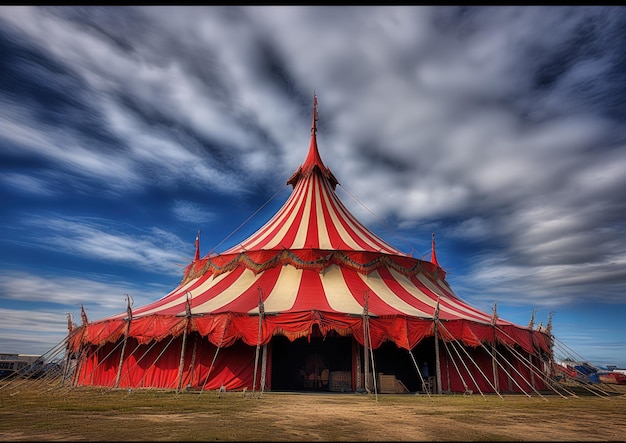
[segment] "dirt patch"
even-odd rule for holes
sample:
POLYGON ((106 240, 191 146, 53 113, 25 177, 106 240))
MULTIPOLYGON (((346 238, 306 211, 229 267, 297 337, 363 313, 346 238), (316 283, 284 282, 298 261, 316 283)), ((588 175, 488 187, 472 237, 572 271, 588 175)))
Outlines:
POLYGON ((244 441, 623 441, 626 434, 626 393, 609 397, 592 396, 563 398, 556 396, 547 397, 505 396, 454 396, 337 394, 267 393, 253 395, 234 392, 224 393, 208 392, 201 394, 146 391, 100 391, 93 389, 76 389, 62 393, 34 391, 23 391, 9 395, 0 389, 0 441, 205 441, 209 440, 244 441))

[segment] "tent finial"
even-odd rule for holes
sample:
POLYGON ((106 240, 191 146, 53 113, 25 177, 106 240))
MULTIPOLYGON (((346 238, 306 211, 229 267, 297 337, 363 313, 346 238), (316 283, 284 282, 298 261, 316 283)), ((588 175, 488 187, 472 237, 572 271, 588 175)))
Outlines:
POLYGON ((531 318, 528 325, 528 328, 532 330, 534 326, 535 318, 535 313, 536 309, 533 309, 531 314, 531 318))
POLYGON ((72 332, 74 328, 74 323, 73 325, 71 313, 67 313, 67 327, 70 334, 72 332))
POLYGON ((317 100, 317 96, 315 92, 314 90, 313 108, 312 119, 312 125, 311 132, 314 136, 317 130, 316 126, 316 122, 318 119, 317 100))
POLYGON ((81 321, 83 326, 85 326, 88 324, 88 320, 84 307, 85 306, 81 304, 81 321))
POLYGON ((493 313, 491 323, 492 327, 493 326, 497 324, 498 317, 497 310, 497 302, 494 302, 493 313))
POLYGON ((554 312, 552 311, 549 312, 549 313, 547 325, 545 330, 547 334, 551 334, 552 328, 552 317, 554 312))
POLYGON ((195 250, 194 261, 198 261, 200 258, 200 249, 199 245, 200 235, 200 229, 198 229, 197 236, 195 240, 195 250))

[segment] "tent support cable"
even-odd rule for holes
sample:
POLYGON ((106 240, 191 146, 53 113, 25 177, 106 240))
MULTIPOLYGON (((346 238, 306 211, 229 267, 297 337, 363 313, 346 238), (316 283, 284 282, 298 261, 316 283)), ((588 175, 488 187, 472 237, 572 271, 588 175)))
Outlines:
POLYGON ((519 384, 505 369, 500 362, 496 359, 496 353, 494 344, 490 344, 491 352, 488 347, 481 343, 481 347, 489 354, 493 362, 495 362, 503 371, 515 384, 527 397, 532 398, 519 384))
MULTIPOLYGON (((456 346, 457 340, 453 340, 451 343, 452 348, 456 352, 460 362, 462 363, 465 369, 472 380, 476 388, 485 399, 484 394, 480 388, 473 375, 467 366, 465 362, 459 353, 456 346)), ((477 367, 479 371, 482 375, 487 381, 493 389, 490 381, 476 364, 471 357, 467 352, 462 345, 459 345, 462 351, 464 351, 470 361, 477 367)), ((443 324, 440 324, 443 330, 450 338, 454 336, 448 331, 443 324)))
POLYGON ((430 389, 426 384, 419 367, 411 350, 408 350, 409 355, 410 355, 415 368, 418 375, 419 379, 424 387, 426 388, 426 393, 430 399, 431 395, 430 389))
MULTIPOLYGON (((445 340, 441 342, 443 342, 448 358, 452 363, 455 369, 458 376, 462 383, 464 388, 464 392, 469 392, 469 388, 466 382, 464 377, 462 375, 454 357, 448 346, 448 344, 445 340)), ((448 381, 448 385, 447 386, 449 391, 451 391, 451 385, 449 379, 448 381)))
MULTIPOLYGON (((153 364, 157 364, 155 363, 162 357, 165 352, 176 338, 178 338, 176 336, 172 336, 172 337, 167 344, 161 351, 155 359, 154 358, 153 364)), ((143 381, 146 376, 148 373, 148 371, 144 371, 144 373, 139 381, 139 384, 135 387, 140 387, 143 385, 143 381)), ((152 346, 156 345, 157 341, 155 339, 154 341, 154 345, 152 346)), ((132 394, 132 389, 129 389, 129 396, 131 392, 132 394)))
POLYGON ((124 335, 123 344, 122 349, 120 353, 120 361, 118 367, 115 384, 113 385, 116 389, 119 385, 122 368, 124 360, 125 351, 126 347, 132 319, 131 299, 130 295, 126 294, 127 298, 127 312, 126 327, 124 335))
MULTIPOLYGON (((532 363, 531 359, 526 360, 523 355, 512 346, 509 345, 508 347, 511 352, 515 354, 522 363, 531 371, 531 375, 534 374, 538 376, 542 380, 543 380, 547 387, 554 391, 555 393, 563 398, 568 398, 555 388, 549 378, 549 375, 532 363)), ((499 328, 498 327, 498 331, 513 341, 513 338, 505 331, 499 328)), ((573 393, 566 389, 564 390, 570 394, 575 396, 573 393)))
POLYGON ((227 317, 227 322, 224 326, 222 337, 218 345, 216 345, 216 349, 210 366, 205 379, 203 383, 200 392, 200 396, 204 392, 206 385, 208 381, 216 360, 218 353, 221 348, 223 344, 227 329, 230 324, 230 317, 231 316, 227 317))

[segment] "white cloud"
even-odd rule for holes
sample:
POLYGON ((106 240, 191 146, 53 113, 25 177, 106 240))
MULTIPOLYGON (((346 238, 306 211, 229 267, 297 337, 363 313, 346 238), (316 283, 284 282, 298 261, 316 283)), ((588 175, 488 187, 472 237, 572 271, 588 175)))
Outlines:
POLYGON ((193 249, 188 254, 189 258, 185 259, 184 251, 193 247, 192 243, 183 242, 179 237, 154 227, 151 232, 131 234, 126 231, 133 228, 129 226, 117 227, 111 225, 105 226, 104 221, 81 219, 32 217, 24 223, 33 227, 48 229, 48 234, 44 237, 36 236, 39 245, 57 251, 97 261, 126 264, 139 269, 174 275, 180 275, 181 265, 185 265, 192 259, 193 249))

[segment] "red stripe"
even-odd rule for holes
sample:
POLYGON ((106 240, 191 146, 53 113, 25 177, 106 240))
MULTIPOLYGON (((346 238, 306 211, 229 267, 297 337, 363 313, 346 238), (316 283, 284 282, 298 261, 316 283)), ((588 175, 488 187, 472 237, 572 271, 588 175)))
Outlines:
MULTIPOLYGON (((251 286, 240 294, 236 299, 213 311, 213 313, 234 312, 246 313, 253 309, 258 307, 259 301, 259 288, 261 288, 263 303, 271 292, 271 291, 275 286, 281 271, 282 267, 278 266, 264 271, 257 281, 251 286)), ((216 295, 220 293, 222 291, 217 291, 216 295)))
MULTIPOLYGON (((333 210, 337 215, 340 222, 350 237, 361 249, 369 251, 379 251, 368 244, 355 230, 357 229, 363 232, 368 232, 349 212, 338 198, 334 192, 328 192, 333 210), (349 219, 355 227, 354 229, 348 224, 349 219)), ((381 246, 381 249, 390 250, 385 246, 381 246)), ((364 237, 370 237, 372 236, 366 235, 364 237)), ((326 188, 328 186, 325 181, 326 188)))
POLYGON ((432 317, 433 307, 418 299, 404 288, 394 277, 389 269, 381 267, 377 269, 378 273, 383 281, 393 294, 403 301, 410 305, 424 314, 425 317, 432 317))
POLYGON ((325 294, 320 275, 318 272, 310 270, 303 270, 298 289, 296 300, 290 311, 295 312, 317 310, 327 312, 335 312, 328 303, 327 297, 333 294, 325 294))
POLYGON ((283 206, 267 223, 251 236, 242 242, 239 247, 231 248, 223 254, 237 252, 248 249, 258 241, 263 240, 260 246, 255 244, 254 249, 260 249, 276 236, 278 232, 286 220, 297 206, 300 199, 301 187, 293 191, 290 197, 283 206))
POLYGON ((368 239, 370 242, 375 244, 379 249, 372 249, 372 246, 367 246, 367 250, 371 250, 397 254, 403 254, 398 250, 397 250, 382 240, 362 225, 347 209, 339 199, 335 195, 335 198, 342 210, 345 214, 345 218, 351 221, 355 225, 355 229, 359 230, 361 234, 355 233, 359 238, 363 237, 368 239))
MULTIPOLYGON (((192 308, 200 305, 213 298, 232 285, 242 274, 247 269, 243 266, 238 266, 237 268, 227 274, 223 279, 211 286, 204 292, 193 297, 191 303, 192 308)), ((168 308, 158 312, 158 314, 167 314, 176 315, 185 312, 186 297, 181 293, 180 301, 179 303, 168 308)))
POLYGON ((342 268, 341 269, 342 274, 348 288, 352 295, 358 303, 364 306, 364 299, 366 291, 368 292, 368 312, 373 315, 406 315, 404 313, 391 306, 382 300, 365 283, 361 278, 357 272, 342 268))
MULTIPOLYGON (((314 176, 310 186, 310 211, 308 215, 309 219, 307 229, 306 236, 303 248, 319 248, 320 246, 317 218, 317 210, 316 206, 317 198, 317 191, 319 187, 317 184, 317 176, 314 176)), ((304 209, 305 204, 303 204, 304 209)))
MULTIPOLYGON (((484 313, 469 306, 459 301, 456 298, 453 300, 445 298, 439 297, 440 302, 440 306, 444 306, 457 314, 458 318, 472 320, 479 320, 484 322, 489 316, 484 313), (470 311, 475 312, 475 315, 460 310, 459 305, 466 308, 470 308, 470 311)), ((436 302, 438 295, 426 286, 415 276, 409 277, 416 287, 417 287, 423 292, 431 297, 436 302)), ((455 317, 449 317, 454 314, 440 310, 440 319, 455 319, 455 317)))
POLYGON ((353 249, 348 247, 348 246, 340 235, 331 217, 329 205, 327 201, 329 197, 327 192, 325 193, 321 189, 321 194, 322 214, 324 218, 328 234, 331 244, 331 248, 336 250, 340 250, 353 249))
POLYGON ((289 248, 291 245, 295 236, 294 226, 297 226, 302 217, 304 209, 300 195, 305 192, 305 188, 300 186, 293 194, 297 194, 297 199, 294 197, 294 205, 290 208, 282 219, 282 223, 278 224, 266 237, 262 242, 255 246, 255 249, 261 249, 270 243, 275 243, 278 233, 282 227, 283 223, 289 218, 294 211, 297 211, 295 218, 288 230, 279 241, 278 244, 283 248, 289 248))
MULTIPOLYGON (((204 283, 207 279, 211 277, 212 273, 206 273, 199 278, 196 282, 182 292, 184 285, 180 285, 175 289, 167 295, 156 301, 150 304, 141 307, 137 309, 132 311, 133 316, 139 315, 150 310, 156 309, 160 306, 167 304, 176 299, 182 297, 186 297, 186 292, 195 288, 204 283)), ((124 317, 127 314, 123 314, 124 317)))

